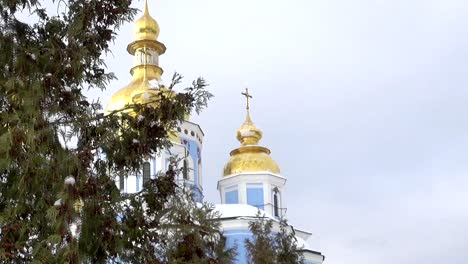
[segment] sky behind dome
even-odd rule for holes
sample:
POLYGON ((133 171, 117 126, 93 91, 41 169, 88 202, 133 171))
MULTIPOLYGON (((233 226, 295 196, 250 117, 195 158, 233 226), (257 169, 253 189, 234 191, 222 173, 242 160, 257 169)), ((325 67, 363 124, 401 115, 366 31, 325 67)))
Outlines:
MULTIPOLYGON (((161 33, 159 38, 169 49, 160 58, 160 65, 165 71, 163 78, 167 84, 175 70, 184 75, 186 84, 201 75, 211 84, 209 89, 215 95, 206 110, 191 120, 200 124, 205 133, 203 154, 205 199, 214 203, 220 202, 216 184, 232 149, 239 146, 234 134, 245 118, 245 100, 240 94, 247 85, 253 96, 251 107, 252 119, 264 134, 261 144, 271 149, 273 157, 288 180, 285 196, 289 221, 296 227, 310 231, 314 234, 311 244, 326 256, 326 263, 431 264, 441 263, 466 264, 468 257, 468 167, 467 161, 468 131, 468 2, 460 0, 236 0, 149 0, 150 12, 160 25, 161 33)), ((126 45, 133 40, 133 23, 122 26, 106 63, 119 79, 111 83, 104 93, 93 92, 89 96, 100 99, 105 105, 113 93, 129 83, 133 59, 126 51, 126 45)), ((133 6, 143 9, 143 1, 136 1, 133 6)))

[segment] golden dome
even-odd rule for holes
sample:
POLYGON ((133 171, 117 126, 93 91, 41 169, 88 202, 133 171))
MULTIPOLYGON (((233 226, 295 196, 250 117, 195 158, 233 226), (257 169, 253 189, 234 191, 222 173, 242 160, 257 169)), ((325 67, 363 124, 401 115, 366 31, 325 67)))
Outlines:
POLYGON ((158 60, 156 59, 152 61, 147 58, 162 55, 165 50, 165 46, 156 40, 159 33, 159 27, 157 23, 150 15, 148 11, 148 4, 146 0, 145 5, 144 13, 142 17, 135 22, 135 36, 136 40, 129 44, 127 49, 130 54, 134 55, 137 50, 139 51, 139 55, 144 54, 145 58, 141 58, 131 70, 132 80, 128 85, 113 94, 106 108, 106 113, 122 109, 127 105, 137 103, 136 97, 144 95, 151 98, 151 94, 157 93, 158 88, 157 85, 150 85, 150 82, 155 82, 159 84, 163 71, 158 65, 158 60))
POLYGON ((136 40, 136 41, 141 40, 157 40, 158 36, 159 36, 160 30, 159 26, 155 19, 153 19, 149 13, 147 0, 145 2, 145 8, 143 16, 135 22, 134 28, 134 32, 136 40))
MULTIPOLYGON (((135 104, 142 104, 147 103, 151 101, 156 101, 155 105, 162 94, 166 97, 174 97, 175 93, 163 86, 159 89, 155 87, 154 88, 155 84, 150 84, 147 78, 143 78, 143 80, 139 79, 134 79, 130 84, 116 92, 112 97, 106 109, 106 113, 110 113, 113 111, 120 110, 128 105, 135 104)), ((169 139, 174 142, 180 142, 179 136, 174 131, 169 133, 169 139)))
POLYGON ((137 103, 136 98, 145 94, 148 93, 149 97, 157 92, 156 88, 151 86, 148 79, 146 75, 154 76, 155 75, 160 76, 162 70, 158 67, 150 67, 146 66, 146 68, 136 68, 134 73, 134 77, 130 84, 129 84, 115 93, 114 93, 109 102, 106 109, 106 113, 109 113, 113 111, 123 109, 127 105, 137 103))
POLYGON ((250 117, 249 111, 248 98, 251 98, 246 88, 246 93, 242 93, 247 97, 247 113, 246 120, 242 126, 237 131, 237 138, 242 146, 230 152, 230 158, 228 162, 225 166, 223 175, 226 176, 247 172, 269 172, 278 174, 280 173, 280 169, 276 162, 270 156, 271 151, 268 148, 257 145, 262 137, 262 131, 255 126, 250 117))
POLYGON ((269 172, 273 173, 278 174, 280 173, 280 169, 276 162, 269 156, 270 150, 264 147, 251 145, 253 146, 244 146, 231 151, 231 156, 228 162, 225 166, 223 175, 226 176, 247 172, 269 172))

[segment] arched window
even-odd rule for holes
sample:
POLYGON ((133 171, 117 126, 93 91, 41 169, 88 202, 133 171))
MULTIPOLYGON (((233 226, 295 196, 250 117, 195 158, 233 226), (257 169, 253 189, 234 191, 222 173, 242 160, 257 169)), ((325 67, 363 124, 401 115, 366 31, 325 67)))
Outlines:
POLYGON ((125 183, 124 174, 122 170, 119 174, 119 184, 120 192, 122 192, 122 194, 125 190, 125 183))
POLYGON ((274 216, 276 217, 280 217, 280 198, 279 191, 277 187, 276 186, 273 190, 273 202, 274 216))
POLYGON ((190 156, 186 156, 181 162, 180 172, 182 175, 182 179, 188 181, 194 181, 194 176, 195 178, 194 171, 194 167, 193 160, 190 156))
POLYGON ((182 167, 183 178, 184 180, 188 180, 189 175, 188 174, 188 170, 189 170, 188 166, 188 162, 185 158, 183 161, 183 169, 182 167))
POLYGON ((274 216, 279 217, 279 210, 278 199, 278 195, 276 192, 274 195, 274 216))
POLYGON ((144 162, 143 165, 143 187, 150 179, 150 173, 151 169, 150 171, 151 165, 150 167, 150 162, 144 162))

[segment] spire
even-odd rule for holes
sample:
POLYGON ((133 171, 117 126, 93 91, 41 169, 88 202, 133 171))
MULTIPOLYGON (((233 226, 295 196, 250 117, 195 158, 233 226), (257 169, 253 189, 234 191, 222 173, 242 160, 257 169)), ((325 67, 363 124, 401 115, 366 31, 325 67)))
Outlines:
POLYGON ((150 16, 149 13, 148 5, 148 1, 146 0, 145 0, 145 4, 144 15, 146 16, 150 16))
POLYGON ((250 99, 254 98, 250 95, 247 87, 244 92, 240 93, 246 98, 246 119, 242 126, 238 129, 237 134, 237 138, 241 143, 243 146, 250 145, 258 145, 258 143, 262 137, 262 131, 256 127, 254 123, 252 121, 250 115, 250 99))

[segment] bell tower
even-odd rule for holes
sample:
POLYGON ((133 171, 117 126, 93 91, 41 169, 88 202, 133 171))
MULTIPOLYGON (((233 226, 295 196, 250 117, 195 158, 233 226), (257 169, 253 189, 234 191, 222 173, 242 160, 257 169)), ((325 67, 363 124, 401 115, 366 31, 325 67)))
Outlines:
MULTIPOLYGON (((157 154, 145 161, 141 172, 125 177, 118 176, 116 180, 117 185, 122 193, 133 193, 141 191, 145 182, 167 171, 170 166, 176 166, 181 170, 175 179, 178 185, 190 191, 195 201, 202 202, 203 198, 202 177, 202 161, 201 157, 204 134, 199 125, 186 119, 173 132, 168 135, 173 145, 170 149, 163 149, 157 154)), ((161 79, 164 70, 159 66, 159 56, 165 53, 167 47, 158 40, 160 29, 158 23, 150 14, 147 0, 146 0, 142 17, 137 20, 134 25, 134 41, 127 46, 127 52, 135 58, 130 70, 132 77, 131 81, 128 85, 114 93, 106 109, 106 113, 122 109, 129 105, 148 102, 153 97, 163 93, 174 97, 174 92, 166 88, 161 79)))

